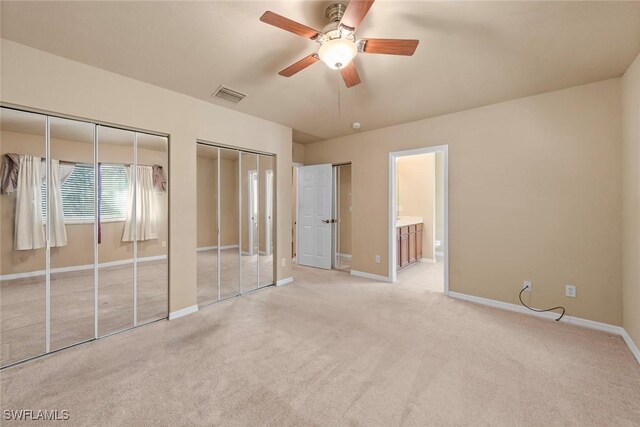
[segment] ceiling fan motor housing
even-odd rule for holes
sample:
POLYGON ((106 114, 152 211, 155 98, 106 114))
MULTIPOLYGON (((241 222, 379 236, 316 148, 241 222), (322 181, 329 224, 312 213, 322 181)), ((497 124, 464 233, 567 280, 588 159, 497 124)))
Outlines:
POLYGON ((334 3, 327 7, 325 11, 325 15, 329 20, 331 22, 340 22, 346 10, 346 5, 339 3, 334 3))

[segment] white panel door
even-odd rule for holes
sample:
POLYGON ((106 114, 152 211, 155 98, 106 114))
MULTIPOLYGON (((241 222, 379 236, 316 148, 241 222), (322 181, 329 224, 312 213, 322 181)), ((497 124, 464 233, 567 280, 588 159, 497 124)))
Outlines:
POLYGON ((304 166, 298 168, 298 251, 297 256, 298 264, 308 266, 326 269, 331 269, 331 227, 332 211, 331 207, 332 199, 332 165, 327 163, 322 165, 304 166))

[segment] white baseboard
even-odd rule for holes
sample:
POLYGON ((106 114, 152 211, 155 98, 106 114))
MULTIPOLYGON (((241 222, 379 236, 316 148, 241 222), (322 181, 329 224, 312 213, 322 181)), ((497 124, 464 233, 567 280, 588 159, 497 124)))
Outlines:
POLYGON ((169 320, 174 320, 188 315, 194 313, 198 311, 198 307, 197 305, 193 305, 188 307, 172 312, 169 313, 169 320))
POLYGON ((436 259, 434 258, 422 258, 418 261, 421 262, 426 263, 430 263, 434 264, 436 263, 436 259))
POLYGON ((276 286, 281 286, 293 283, 294 280, 293 277, 290 277, 282 279, 276 281, 276 286))
POLYGON ((369 273, 359 271, 355 270, 351 270, 350 274, 354 276, 385 282, 390 282, 390 281, 389 277, 385 276, 377 275, 369 273))
MULTIPOLYGON (((207 246, 205 247, 199 247, 197 248, 197 252, 202 252, 207 251, 214 250, 218 248, 218 246, 207 246)), ((239 248, 239 245, 235 244, 237 245, 224 245, 220 247, 221 250, 237 248, 239 248)))
POLYGON ((622 337, 625 342, 628 346, 632 353, 635 357, 639 364, 640 362, 640 350, 636 344, 625 330, 623 329, 622 337))
POLYGON ((350 254, 337 253, 338 256, 345 259, 352 259, 352 255, 350 254))
MULTIPOLYGON (((38 271, 10 274, 0 276, 0 280, 5 281, 27 278, 42 276, 46 275, 46 270, 38 270, 38 271)), ((72 266, 56 268, 51 268, 51 274, 74 272, 90 270, 93 270, 95 264, 86 264, 84 265, 72 266)), ((97 264, 99 268, 105 268, 131 264, 133 263, 133 258, 107 262, 97 264)), ((140 257, 137 259, 139 263, 144 262, 166 259, 168 255, 158 255, 160 256, 140 257)))
MULTIPOLYGON (((530 310, 523 306, 456 292, 450 290, 449 296, 453 298, 475 303, 501 309, 542 318, 556 320, 560 313, 550 312, 535 312, 530 310)), ((561 322, 618 335, 622 337, 640 364, 640 352, 622 326, 617 326, 590 320, 566 315, 559 321, 561 322)))

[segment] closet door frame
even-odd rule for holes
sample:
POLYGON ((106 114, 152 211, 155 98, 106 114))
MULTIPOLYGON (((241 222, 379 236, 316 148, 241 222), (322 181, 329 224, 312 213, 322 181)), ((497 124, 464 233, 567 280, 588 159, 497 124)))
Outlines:
MULTIPOLYGON (((134 214, 134 256, 133 260, 134 270, 134 321, 133 326, 103 335, 99 335, 99 313, 98 298, 99 294, 98 229, 99 225, 98 198, 98 154, 99 130, 100 126, 133 132, 135 136, 134 145, 134 165, 137 165, 137 142, 138 134, 146 134, 166 138, 166 154, 168 158, 171 141, 170 135, 158 132, 124 126, 116 126, 96 120, 90 120, 68 115, 15 105, 8 103, 0 102, 0 109, 6 109, 29 114, 34 114, 45 117, 45 194, 47 210, 47 219, 45 225, 45 335, 45 352, 41 353, 1 366, 0 370, 20 364, 59 351, 99 339, 157 321, 167 319, 169 312, 169 302, 170 278, 168 273, 170 240, 167 235, 167 302, 166 316, 141 323, 137 322, 137 291, 136 287, 137 277, 137 218, 134 214), (94 296, 93 300, 94 318, 94 331, 93 338, 85 339, 75 343, 51 350, 51 249, 50 242, 51 238, 50 221, 51 210, 50 205, 51 166, 51 118, 65 119, 93 125, 94 208, 94 218, 93 237, 94 259, 93 269, 94 281, 94 296)), ((167 201, 166 208, 167 226, 170 226, 170 192, 167 190, 167 201)), ((138 196, 135 192, 134 198, 138 196)))

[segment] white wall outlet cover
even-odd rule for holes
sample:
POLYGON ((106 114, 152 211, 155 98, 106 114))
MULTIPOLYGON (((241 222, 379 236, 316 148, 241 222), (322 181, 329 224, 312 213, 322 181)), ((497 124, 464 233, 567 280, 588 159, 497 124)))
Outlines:
POLYGON ((522 284, 522 289, 525 289, 525 292, 531 292, 532 290, 532 282, 529 280, 524 280, 522 284))
POLYGON ((381 258, 380 255, 376 255, 375 258, 375 263, 379 263, 381 262, 381 258))
POLYGON ((576 286, 570 285, 565 285, 565 293, 567 297, 575 298, 577 295, 576 286))
POLYGON ((281 262, 281 266, 284 267, 286 267, 286 258, 282 258, 281 262))

